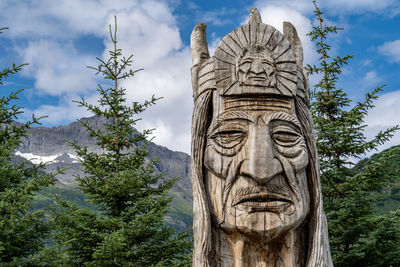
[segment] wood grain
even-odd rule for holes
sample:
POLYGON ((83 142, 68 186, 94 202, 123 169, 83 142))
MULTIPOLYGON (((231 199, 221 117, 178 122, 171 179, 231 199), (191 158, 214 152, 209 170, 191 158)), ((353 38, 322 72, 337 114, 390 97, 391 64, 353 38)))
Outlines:
POLYGON ((250 13, 249 23, 236 29, 224 37, 212 57, 208 53, 205 24, 197 24, 190 39, 193 60, 192 79, 194 102, 192 125, 191 175, 193 187, 194 210, 194 240, 193 267, 231 266, 240 267, 282 266, 289 267, 329 267, 333 266, 330 255, 326 220, 323 210, 319 172, 319 166, 309 102, 309 88, 307 75, 303 67, 303 49, 295 28, 290 22, 285 22, 283 34, 271 26, 262 23, 260 13, 254 7, 250 13))

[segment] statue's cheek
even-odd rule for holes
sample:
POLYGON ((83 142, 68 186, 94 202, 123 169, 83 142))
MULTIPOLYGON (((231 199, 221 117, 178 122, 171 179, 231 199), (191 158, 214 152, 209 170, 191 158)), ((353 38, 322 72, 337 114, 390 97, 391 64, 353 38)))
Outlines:
POLYGON ((291 160, 292 163, 294 167, 294 171, 297 173, 305 169, 308 165, 309 161, 308 154, 306 149, 302 149, 300 154, 296 157, 291 160))
POLYGON ((204 163, 205 167, 211 172, 215 175, 221 178, 225 179, 227 175, 228 169, 229 166, 232 160, 232 157, 229 157, 222 155, 216 151, 212 145, 207 145, 206 150, 205 148, 204 163))
POLYGON ((276 152, 285 158, 289 161, 292 167, 294 172, 299 172, 303 170, 308 166, 309 160, 306 146, 304 141, 301 141, 300 143, 292 147, 275 146, 276 152))
POLYGON ((205 150, 204 159, 204 165, 208 171, 212 172, 215 175, 220 178, 226 179, 230 168, 234 169, 230 171, 233 171, 239 166, 241 161, 246 158, 246 149, 242 148, 239 152, 229 156, 220 152, 213 144, 208 144, 205 150))

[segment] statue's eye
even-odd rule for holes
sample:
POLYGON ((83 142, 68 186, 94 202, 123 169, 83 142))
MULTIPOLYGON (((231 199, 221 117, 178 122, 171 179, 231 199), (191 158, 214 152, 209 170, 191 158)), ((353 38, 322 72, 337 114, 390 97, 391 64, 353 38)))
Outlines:
POLYGON ((230 131, 222 131, 218 132, 211 136, 212 139, 220 146, 227 149, 232 148, 240 144, 246 136, 246 133, 237 130, 234 130, 230 131))
POLYGON ((272 131, 272 137, 275 143, 281 146, 289 147, 292 146, 296 145, 301 139, 301 135, 296 131, 288 127, 278 127, 272 131))
POLYGON ((261 62, 264 66, 273 67, 274 67, 274 64, 271 62, 267 60, 262 60, 261 62))
POLYGON ((251 61, 245 61, 241 63, 239 67, 239 69, 243 72, 247 72, 251 67, 251 63, 252 65, 251 61))

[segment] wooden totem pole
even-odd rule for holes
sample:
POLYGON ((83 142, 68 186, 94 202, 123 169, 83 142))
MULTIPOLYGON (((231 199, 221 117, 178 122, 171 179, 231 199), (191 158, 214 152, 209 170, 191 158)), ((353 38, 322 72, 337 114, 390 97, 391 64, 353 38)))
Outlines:
POLYGON ((262 23, 258 10, 253 8, 250 13, 249 23, 238 28, 223 38, 214 55, 210 57, 206 43, 205 24, 197 24, 191 36, 191 46, 193 62, 192 79, 194 102, 192 129, 192 154, 191 171, 194 201, 194 243, 193 267, 234 266, 253 267, 264 266, 306 267, 332 266, 328 240, 326 219, 323 212, 318 159, 309 104, 307 75, 303 67, 303 50, 294 26, 285 21, 283 34, 271 26, 262 23))

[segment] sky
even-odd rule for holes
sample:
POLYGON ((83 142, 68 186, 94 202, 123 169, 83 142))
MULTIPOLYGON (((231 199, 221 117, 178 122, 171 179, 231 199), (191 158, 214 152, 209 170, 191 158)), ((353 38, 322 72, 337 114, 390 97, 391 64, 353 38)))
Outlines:
MULTIPOLYGON (((126 89, 128 102, 147 100, 153 95, 163 98, 139 116, 143 119, 136 126, 139 130, 155 128, 153 141, 172 150, 190 153, 191 120, 193 104, 190 71, 191 66, 190 43, 190 34, 196 23, 203 22, 207 23, 207 39, 211 56, 224 36, 248 21, 248 13, 253 6, 259 8, 263 22, 282 31, 282 21, 289 21, 296 27, 303 45, 306 64, 317 64, 319 59, 307 34, 316 23, 312 0, 261 0, 245 1, 223 0, 73 0, 0 0, 0 27, 10 27, 0 37, 0 69, 15 64, 29 63, 21 72, 7 79, 0 89, 0 96, 8 95, 11 91, 24 90, 16 104, 24 106, 24 113, 17 119, 24 121, 35 116, 49 116, 41 121, 43 126, 54 127, 68 124, 80 118, 92 115, 72 101, 84 98, 87 102, 96 104, 98 99, 97 84, 104 84, 103 80, 86 66, 98 66, 97 58, 107 59, 111 44, 108 30, 117 15, 118 33, 118 45, 126 56, 133 54, 133 69, 142 69, 131 79, 122 81, 119 85, 126 89)), ((366 93, 380 85, 386 84, 385 89, 366 118, 366 137, 371 138, 380 131, 400 123, 400 0, 318 0, 318 5, 324 13, 325 23, 343 28, 338 34, 328 39, 332 56, 351 54, 355 57, 344 69, 338 84, 353 101, 362 101, 366 93)), ((380 150, 400 143, 400 132, 392 140, 379 148, 380 150)), ((311 76, 310 81, 313 85, 319 78, 311 76)))

